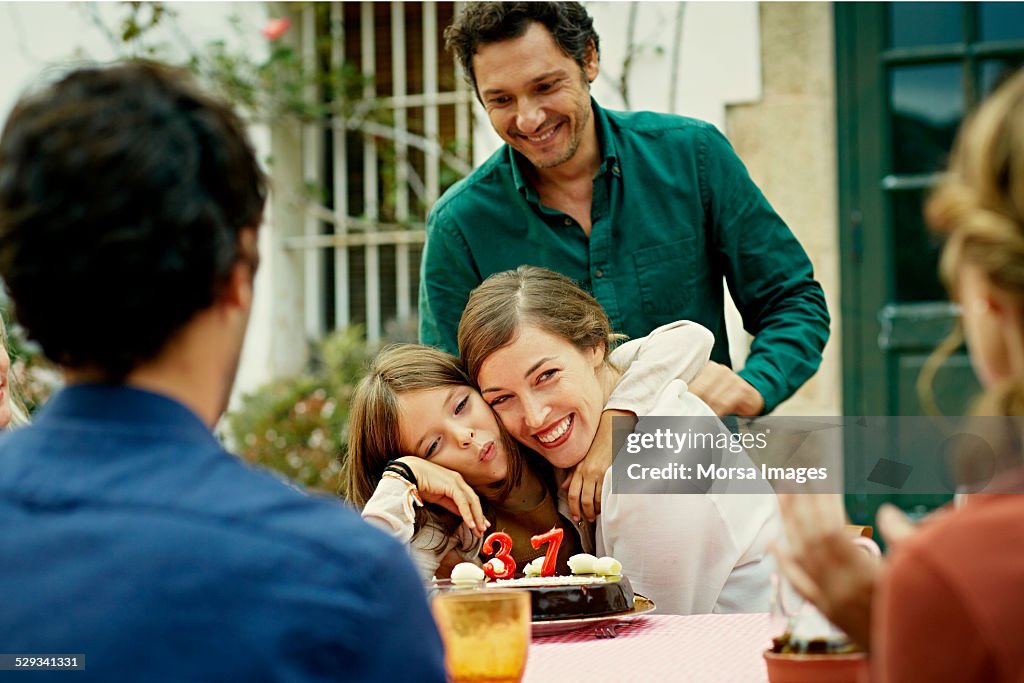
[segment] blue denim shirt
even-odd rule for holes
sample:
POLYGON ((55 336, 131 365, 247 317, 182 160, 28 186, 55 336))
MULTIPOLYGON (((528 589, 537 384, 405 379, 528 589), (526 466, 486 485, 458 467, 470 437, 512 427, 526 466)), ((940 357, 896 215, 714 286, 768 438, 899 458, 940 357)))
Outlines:
POLYGON ((198 417, 176 401, 149 392, 118 386, 79 385, 63 390, 50 401, 35 424, 0 439, 0 530, 3 552, 0 568, 0 634, 4 653, 85 654, 85 672, 30 675, 28 679, 111 681, 444 681, 442 646, 418 579, 404 548, 336 501, 309 496, 266 472, 255 470, 225 451, 198 417))

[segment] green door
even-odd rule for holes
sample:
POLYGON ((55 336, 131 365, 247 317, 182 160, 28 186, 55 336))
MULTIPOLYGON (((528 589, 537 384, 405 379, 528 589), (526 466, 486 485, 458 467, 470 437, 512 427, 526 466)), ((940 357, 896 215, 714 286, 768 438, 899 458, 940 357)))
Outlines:
MULTIPOLYGON (((893 3, 835 3, 841 260, 844 410, 847 415, 924 415, 916 388, 919 371, 932 350, 953 329, 957 316, 937 276, 937 264, 941 241, 926 230, 921 213, 924 198, 939 178, 957 129, 965 114, 985 95, 1024 64, 1024 2, 901 2, 893 3)), ((947 414, 964 414, 979 388, 963 349, 943 367, 933 388, 940 410, 947 414)), ((846 500, 855 522, 872 524, 876 507, 888 497, 851 495, 846 500)), ((924 511, 945 501, 945 497, 928 495, 898 496, 891 496, 905 509, 924 511)), ((846 481, 864 481, 872 462, 861 458, 846 458, 846 481)), ((857 453, 857 444, 850 443, 846 453, 857 453)))

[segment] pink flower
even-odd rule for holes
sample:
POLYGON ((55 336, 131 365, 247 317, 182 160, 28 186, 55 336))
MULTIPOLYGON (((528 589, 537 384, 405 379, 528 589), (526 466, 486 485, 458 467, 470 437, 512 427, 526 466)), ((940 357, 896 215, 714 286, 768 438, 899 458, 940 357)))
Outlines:
POLYGON ((261 32, 265 38, 271 41, 275 41, 282 37, 290 28, 291 22, 289 18, 276 18, 268 20, 261 32))

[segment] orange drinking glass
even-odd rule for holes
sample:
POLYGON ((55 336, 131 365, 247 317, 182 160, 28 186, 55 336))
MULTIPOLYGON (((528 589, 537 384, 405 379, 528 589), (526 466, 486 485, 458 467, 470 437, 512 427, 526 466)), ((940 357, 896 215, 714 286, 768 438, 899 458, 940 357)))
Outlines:
POLYGON ((453 683, 519 683, 524 672, 531 633, 531 607, 530 594, 525 590, 486 590, 454 591, 440 593, 431 601, 431 607, 445 646, 445 659, 449 680, 453 683))

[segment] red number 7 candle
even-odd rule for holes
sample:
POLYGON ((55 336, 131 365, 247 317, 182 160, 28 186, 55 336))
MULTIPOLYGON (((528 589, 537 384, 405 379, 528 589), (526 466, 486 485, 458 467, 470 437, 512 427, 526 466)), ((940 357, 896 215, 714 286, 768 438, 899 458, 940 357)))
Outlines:
POLYGON ((531 537, 531 544, 536 550, 545 543, 549 543, 542 566, 541 572, 541 576, 545 577, 554 576, 558 551, 564 535, 563 528, 555 527, 545 533, 531 537))

